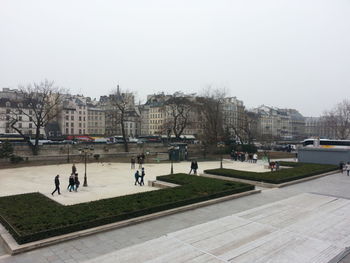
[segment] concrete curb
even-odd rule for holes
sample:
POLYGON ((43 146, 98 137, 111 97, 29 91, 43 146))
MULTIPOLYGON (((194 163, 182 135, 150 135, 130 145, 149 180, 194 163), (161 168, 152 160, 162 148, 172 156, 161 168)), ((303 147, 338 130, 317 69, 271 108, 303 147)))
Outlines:
POLYGON ((259 190, 252 190, 250 191, 244 192, 210 200, 189 205, 159 212, 143 216, 122 221, 97 227, 75 232, 45 239, 20 245, 19 245, 7 231, 1 231, 5 228, 0 224, 0 237, 3 241, 6 248, 11 255, 13 255, 48 246, 70 240, 94 234, 127 226, 158 218, 169 215, 210 205, 254 194, 262 192, 259 190))
POLYGON ((334 174, 340 172, 337 170, 317 175, 304 178, 284 183, 280 184, 274 184, 261 182, 257 181, 242 179, 238 178, 215 175, 207 173, 201 174, 201 176, 218 179, 231 181, 245 183, 250 184, 261 187, 268 188, 280 188, 291 185, 296 184, 315 179, 334 174))

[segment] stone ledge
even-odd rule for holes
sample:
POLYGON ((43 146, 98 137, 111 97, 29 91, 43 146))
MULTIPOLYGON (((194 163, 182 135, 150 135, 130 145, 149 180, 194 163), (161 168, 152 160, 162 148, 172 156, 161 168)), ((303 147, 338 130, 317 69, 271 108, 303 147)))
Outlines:
POLYGON ((148 186, 153 187, 162 188, 160 189, 167 188, 175 187, 179 186, 179 185, 167 182, 155 180, 148 180, 148 186))
MULTIPOLYGON (((210 200, 176 208, 163 211, 139 217, 126 220, 97 227, 75 232, 45 239, 20 245, 16 242, 12 236, 6 231, 0 231, 0 236, 4 243, 6 248, 11 255, 13 255, 48 246, 70 240, 94 234, 110 230, 128 226, 150 220, 173 214, 206 206, 229 200, 238 198, 262 192, 259 190, 252 190, 244 192, 210 200)), ((4 229, 0 223, 0 228, 4 229)))
POLYGON ((291 185, 296 184, 315 179, 334 174, 340 172, 337 170, 330 172, 304 178, 284 183, 280 184, 275 184, 262 182, 244 179, 236 178, 232 177, 228 177, 210 174, 208 173, 201 174, 201 176, 218 179, 231 181, 245 183, 250 184, 261 187, 268 188, 279 188, 291 185))

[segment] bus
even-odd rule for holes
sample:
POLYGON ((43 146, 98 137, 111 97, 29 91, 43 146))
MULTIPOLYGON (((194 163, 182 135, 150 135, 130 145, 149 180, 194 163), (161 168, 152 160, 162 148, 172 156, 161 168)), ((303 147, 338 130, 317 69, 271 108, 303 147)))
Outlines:
POLYGON ((29 139, 29 137, 24 137, 17 133, 6 133, 4 134, 0 134, 0 142, 5 142, 5 141, 13 143, 14 142, 27 142, 29 139))
POLYGON ((350 149, 350 140, 339 140, 321 139, 307 139, 302 142, 303 147, 307 147, 308 148, 312 147, 325 148, 344 149, 350 149))

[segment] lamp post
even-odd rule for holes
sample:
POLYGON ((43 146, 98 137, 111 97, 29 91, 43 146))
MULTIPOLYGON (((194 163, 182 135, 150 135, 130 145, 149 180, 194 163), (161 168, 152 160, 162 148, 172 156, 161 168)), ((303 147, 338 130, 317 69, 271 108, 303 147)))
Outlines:
POLYGON ((222 170, 223 166, 223 161, 222 148, 225 147, 225 146, 224 142, 219 142, 218 141, 217 146, 220 150, 220 167, 222 170))
POLYGON ((88 186, 87 181, 87 159, 88 155, 92 154, 93 150, 94 150, 92 146, 91 147, 87 146, 86 146, 83 148, 79 149, 80 154, 83 156, 84 156, 85 171, 84 176, 84 181, 83 186, 86 187, 88 186))
POLYGON ((173 174, 174 172, 173 166, 174 152, 175 154, 174 150, 178 149, 180 147, 172 146, 171 146, 169 147, 170 153, 171 168, 170 173, 173 174))

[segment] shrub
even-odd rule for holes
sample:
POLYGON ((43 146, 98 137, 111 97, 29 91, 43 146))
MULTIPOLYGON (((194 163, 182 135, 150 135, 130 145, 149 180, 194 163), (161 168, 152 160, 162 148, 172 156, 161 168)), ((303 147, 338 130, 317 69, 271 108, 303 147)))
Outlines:
POLYGON ((215 198, 254 189, 254 186, 238 183, 184 174, 164 175, 156 179, 179 184, 178 187, 157 190, 95 201, 68 206, 61 205, 39 193, 34 193, 2 197, 0 199, 0 220, 13 236, 19 244, 21 244, 54 236, 68 233, 115 222, 152 213, 182 206, 215 198))
POLYGON ((6 141, 0 144, 0 158, 10 158, 13 154, 14 149, 13 148, 12 144, 9 142, 6 141))
POLYGON ((243 171, 236 170, 230 169, 215 169, 205 170, 206 173, 230 177, 250 180, 263 182, 277 184, 283 183, 303 178, 336 170, 337 166, 333 165, 315 164, 304 163, 284 162, 280 162, 280 166, 288 166, 293 168, 281 169, 277 171, 260 173, 243 171))
POLYGON ((25 160, 20 156, 14 155, 13 155, 10 157, 10 161, 15 164, 21 162, 25 160))

